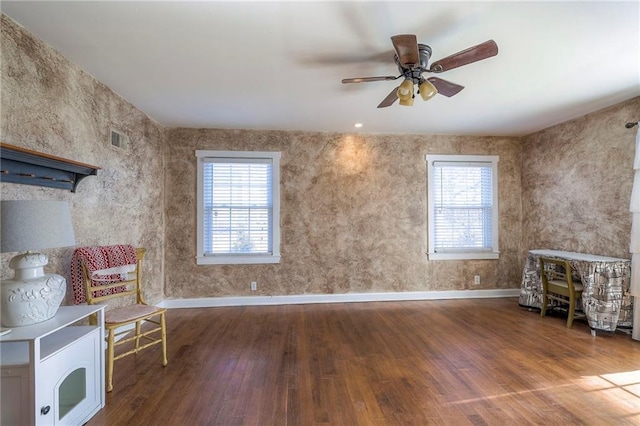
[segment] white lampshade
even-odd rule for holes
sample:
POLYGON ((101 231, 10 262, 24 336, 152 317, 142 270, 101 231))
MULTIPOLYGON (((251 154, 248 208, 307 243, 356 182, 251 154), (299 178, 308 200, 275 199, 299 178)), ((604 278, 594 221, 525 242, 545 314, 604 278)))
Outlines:
POLYGON ((1 200, 0 220, 1 224, 0 247, 1 252, 19 252, 71 246, 75 245, 75 237, 68 203, 63 201, 43 200, 1 200))

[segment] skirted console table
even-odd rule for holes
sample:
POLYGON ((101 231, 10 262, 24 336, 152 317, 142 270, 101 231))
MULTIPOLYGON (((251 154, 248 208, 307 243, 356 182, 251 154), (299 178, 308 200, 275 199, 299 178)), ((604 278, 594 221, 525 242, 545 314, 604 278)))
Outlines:
POLYGON ((629 294, 631 260, 571 252, 552 250, 531 250, 528 254, 523 273, 519 302, 520 306, 540 309, 542 304, 541 291, 542 287, 539 268, 539 260, 541 256, 561 259, 569 261, 574 273, 578 276, 584 287, 582 295, 582 307, 592 331, 615 331, 618 327, 631 329, 633 325, 633 297, 629 294))

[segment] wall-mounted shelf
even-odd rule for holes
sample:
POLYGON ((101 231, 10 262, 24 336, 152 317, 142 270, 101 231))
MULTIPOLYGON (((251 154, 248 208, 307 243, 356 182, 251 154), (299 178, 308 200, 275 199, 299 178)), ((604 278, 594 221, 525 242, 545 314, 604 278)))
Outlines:
POLYGON ((75 193, 78 183, 85 177, 97 174, 98 167, 38 152, 0 142, 0 181, 7 182, 64 189, 75 193))

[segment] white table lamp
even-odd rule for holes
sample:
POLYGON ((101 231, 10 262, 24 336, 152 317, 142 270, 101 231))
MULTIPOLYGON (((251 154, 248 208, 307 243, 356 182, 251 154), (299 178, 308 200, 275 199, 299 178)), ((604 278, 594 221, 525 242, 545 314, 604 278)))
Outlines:
POLYGON ((1 204, 0 217, 1 230, 0 239, 0 252, 27 252, 11 258, 9 266, 16 271, 13 280, 3 280, 1 284, 1 324, 6 327, 24 326, 48 320, 55 315, 64 297, 66 290, 66 278, 56 274, 45 274, 43 268, 48 262, 48 256, 33 250, 64 247, 75 245, 74 233, 68 204, 63 201, 37 200, 2 200, 1 204))

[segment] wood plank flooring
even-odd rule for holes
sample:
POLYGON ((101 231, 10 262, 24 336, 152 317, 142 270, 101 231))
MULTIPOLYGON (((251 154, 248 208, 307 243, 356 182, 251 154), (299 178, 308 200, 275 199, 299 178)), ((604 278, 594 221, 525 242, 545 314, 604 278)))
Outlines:
POLYGON ((566 329, 563 315, 540 317, 538 312, 519 307, 515 298, 489 299, 183 309, 172 309, 167 312, 169 365, 163 369, 159 347, 115 362, 114 390, 107 395, 107 405, 87 424, 91 426, 108 425, 520 425, 640 425, 640 343, 622 332, 592 337, 585 322, 577 320, 572 329, 566 329))

